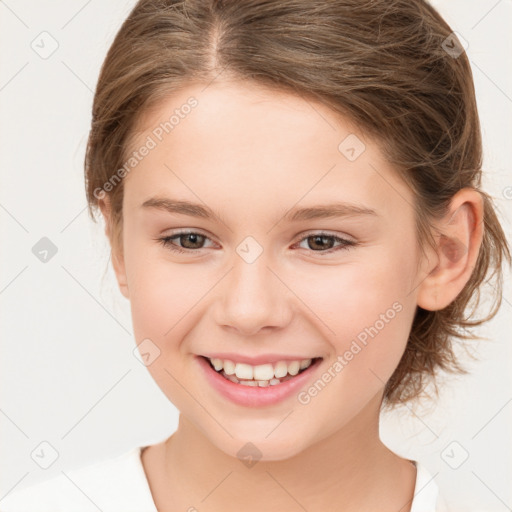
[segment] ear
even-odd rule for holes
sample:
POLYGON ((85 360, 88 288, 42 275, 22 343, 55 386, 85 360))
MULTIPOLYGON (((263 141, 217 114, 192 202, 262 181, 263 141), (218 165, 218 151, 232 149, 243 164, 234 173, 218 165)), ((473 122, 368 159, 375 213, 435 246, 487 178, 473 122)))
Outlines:
POLYGON ((98 201, 99 206, 105 221, 105 233, 109 241, 111 248, 111 255, 112 263, 120 291, 125 298, 129 299, 129 292, 126 275, 123 250, 122 249, 117 242, 117 233, 114 233, 112 219, 110 198, 106 195, 98 201))
POLYGON ((483 237, 483 198, 477 190, 465 188, 457 192, 451 200, 449 210, 444 218, 437 222, 434 227, 434 238, 436 242, 435 254, 427 275, 418 288, 417 304, 424 309, 433 311, 443 309, 456 299, 470 278, 478 257, 483 237))

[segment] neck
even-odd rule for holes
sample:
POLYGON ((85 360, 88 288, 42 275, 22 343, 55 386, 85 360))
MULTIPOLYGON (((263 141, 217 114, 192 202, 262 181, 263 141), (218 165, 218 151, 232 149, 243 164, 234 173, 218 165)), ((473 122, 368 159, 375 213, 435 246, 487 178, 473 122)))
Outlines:
POLYGON ((243 510, 248 512, 265 510, 269 512, 295 509, 318 510, 340 510, 340 503, 344 511, 384 510, 383 506, 389 505, 389 510, 409 511, 417 472, 410 463, 391 452, 379 439, 379 422, 380 396, 376 396, 349 424, 288 459, 277 461, 260 460, 249 468, 238 459, 226 454, 211 443, 206 436, 184 417, 180 416, 178 429, 165 443, 162 451, 161 462, 166 498, 164 503, 174 503, 174 510, 210 510, 214 511, 243 510))

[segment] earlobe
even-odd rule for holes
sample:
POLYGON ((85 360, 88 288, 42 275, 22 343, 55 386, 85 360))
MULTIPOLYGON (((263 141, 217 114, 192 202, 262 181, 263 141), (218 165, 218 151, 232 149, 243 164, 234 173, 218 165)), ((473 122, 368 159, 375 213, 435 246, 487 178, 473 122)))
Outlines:
POLYGON ((103 199, 99 200, 99 206, 105 221, 105 233, 109 241, 110 247, 111 247, 110 256, 120 291, 125 298, 129 299, 129 292, 125 268, 123 252, 119 238, 119 234, 115 232, 115 230, 112 224, 111 208, 108 196, 103 199))
POLYGON ((111 249, 111 255, 112 263, 118 284, 120 291, 125 298, 129 299, 129 290, 127 282, 127 278, 125 269, 124 258, 122 254, 114 253, 111 249))
POLYGON ((431 311, 443 309, 454 301, 469 280, 476 264, 483 236, 483 200, 478 191, 471 189, 461 189, 452 199, 449 210, 446 216, 434 226, 436 246, 436 265, 427 270, 427 275, 419 285, 417 298, 418 306, 431 311))

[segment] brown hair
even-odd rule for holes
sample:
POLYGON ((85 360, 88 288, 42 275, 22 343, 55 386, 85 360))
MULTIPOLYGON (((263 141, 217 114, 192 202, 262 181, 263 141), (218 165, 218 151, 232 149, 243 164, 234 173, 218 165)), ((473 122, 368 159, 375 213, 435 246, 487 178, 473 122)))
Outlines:
MULTIPOLYGON (((342 115, 378 143, 383 153, 414 192, 419 245, 431 239, 430 221, 444 215, 455 192, 468 186, 481 192, 484 202, 484 237, 473 273, 463 290, 449 306, 439 311, 428 311, 418 307, 404 355, 385 388, 383 405, 390 406, 418 397, 440 369, 466 373, 455 355, 452 340, 477 338, 468 330, 494 317, 502 301, 502 264, 505 259, 510 263, 510 250, 489 196, 481 191, 482 142, 471 68, 458 39, 437 11, 423 0, 224 0, 139 0, 119 30, 103 64, 94 98, 92 122, 85 159, 86 190, 91 218, 111 179, 127 159, 129 144, 141 115, 172 93, 193 83, 209 83, 221 74, 320 101, 342 115), (492 307, 485 318, 473 318, 480 299, 480 285, 494 278, 492 307)), ((110 189, 112 250, 121 250, 123 181, 110 189)))

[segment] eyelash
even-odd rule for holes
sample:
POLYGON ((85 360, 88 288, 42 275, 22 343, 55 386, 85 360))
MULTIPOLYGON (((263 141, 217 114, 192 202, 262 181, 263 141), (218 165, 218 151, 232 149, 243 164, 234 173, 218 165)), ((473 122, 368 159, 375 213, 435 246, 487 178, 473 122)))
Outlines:
MULTIPOLYGON (((338 236, 323 232, 315 232, 313 233, 309 233, 298 241, 299 244, 309 238, 318 237, 329 238, 341 243, 341 245, 336 248, 332 248, 325 251, 319 250, 318 251, 310 250, 312 252, 322 254, 330 254, 340 250, 346 250, 358 245, 356 242, 339 237, 338 236)), ((183 232, 178 232, 172 235, 157 239, 161 244, 161 245, 170 250, 177 253, 188 253, 197 252, 203 248, 193 249, 181 248, 175 244, 171 243, 173 239, 179 239, 180 236, 194 234, 208 239, 208 237, 198 232, 190 231, 181 231, 183 232)))

